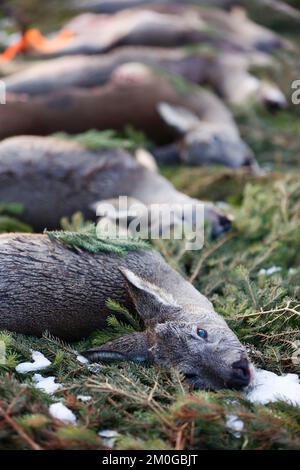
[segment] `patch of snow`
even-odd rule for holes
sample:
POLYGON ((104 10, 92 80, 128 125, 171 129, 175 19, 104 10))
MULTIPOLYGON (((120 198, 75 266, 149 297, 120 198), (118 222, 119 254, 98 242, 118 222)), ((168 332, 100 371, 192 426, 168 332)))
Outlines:
POLYGON ((230 414, 226 416, 226 426, 227 428, 236 438, 240 438, 241 436, 241 431, 243 430, 244 426, 244 424, 242 420, 235 415, 234 414, 230 414))
POLYGON ((105 445, 110 448, 113 448, 116 440, 120 435, 117 431, 111 430, 102 430, 98 432, 98 434, 102 439, 105 445))
POLYGON ((297 273, 297 269, 293 268, 289 268, 288 273, 289 275, 293 275, 297 273))
POLYGON ((86 402, 91 400, 92 398, 91 396, 79 395, 77 395, 77 399, 83 402, 86 402))
POLYGON ((43 378, 41 374, 34 374, 33 379, 35 383, 35 388, 39 389, 45 392, 45 393, 52 394, 59 389, 62 385, 58 383, 55 383, 56 378, 53 376, 48 377, 44 377, 43 378))
POLYGON ((77 358, 77 361, 83 364, 85 364, 89 362, 88 359, 81 355, 77 355, 76 360, 77 358))
POLYGON ((271 402, 282 401, 286 402, 295 406, 300 406, 300 385, 298 376, 295 374, 287 374, 280 376, 272 372, 261 369, 255 369, 253 376, 253 380, 245 392, 247 399, 254 403, 262 404, 266 404, 271 402))
POLYGON ((56 403, 54 403, 49 406, 49 412, 52 417, 61 421, 67 424, 75 424, 76 422, 76 417, 74 413, 68 408, 63 404, 60 402, 56 403))
POLYGON ((33 362, 25 362, 18 364, 15 368, 17 372, 21 373, 25 373, 33 371, 41 370, 47 368, 51 363, 41 352, 37 351, 31 351, 33 362))
POLYGON ((90 372, 94 374, 98 374, 102 370, 101 365, 95 364, 90 364, 87 366, 89 371, 90 372))
POLYGON ((277 266, 273 266, 269 268, 264 269, 266 268, 259 269, 261 270, 258 273, 258 275, 261 275, 270 276, 275 273, 279 272, 283 269, 282 268, 277 266))
POLYGON ((119 435, 119 433, 117 431, 113 430, 102 430, 98 432, 99 437, 108 438, 118 437, 119 435))

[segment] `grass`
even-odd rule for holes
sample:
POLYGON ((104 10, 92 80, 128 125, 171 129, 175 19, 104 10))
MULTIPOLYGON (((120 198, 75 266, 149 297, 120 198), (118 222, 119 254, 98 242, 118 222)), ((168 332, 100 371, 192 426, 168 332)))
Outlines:
MULTIPOLYGON (((112 429, 118 431, 115 449, 300 449, 300 411, 282 401, 264 406, 250 404, 241 393, 226 390, 221 392, 191 391, 177 371, 167 372, 156 367, 147 368, 128 363, 95 366, 82 364, 76 358, 78 352, 130 329, 139 327, 136 319, 128 326, 120 325, 112 315, 105 334, 97 333, 81 343, 66 344, 46 334, 43 338, 28 337, 0 331, 0 340, 6 347, 6 363, 0 366, 0 449, 106 449, 109 442, 98 435, 99 430, 112 429), (32 374, 18 374, 14 369, 19 362, 30 359, 30 349, 42 351, 53 364, 41 374, 54 377, 63 386, 51 397, 33 387, 32 374), (76 414, 77 426, 67 425, 50 417, 48 406, 59 398, 76 414), (245 423, 239 438, 226 427, 227 414, 235 414, 245 423), (92 398, 86 402, 79 401, 78 395, 87 395, 92 398)), ((199 252, 186 252, 180 242, 158 242, 156 247, 168 261, 210 299, 248 349, 250 356, 256 365, 278 373, 300 373, 299 349, 300 341, 300 139, 299 108, 292 106, 288 110, 271 116, 261 109, 235 110, 236 118, 244 138, 254 150, 259 161, 266 171, 264 176, 253 176, 245 171, 220 168, 164 168, 163 173, 181 190, 194 197, 227 203, 234 216, 233 230, 215 242, 206 237, 204 249, 199 252), (268 276, 265 270, 274 267, 280 269, 268 276)), ((148 144, 143 135, 127 129, 122 136, 111 131, 100 135, 92 131, 78 137, 78 141, 95 149, 104 145, 112 149, 116 144, 131 149, 148 144)), ((21 207, 15 206, 0 206, 0 231, 31 230, 21 223, 21 207)), ((285 91, 289 92, 291 80, 299 78, 297 58, 287 55, 280 58, 284 72, 276 76, 285 91)), ((83 226, 82 218, 77 213, 71 222, 64 220, 63 227, 70 232, 83 226)), ((273 22, 281 32, 286 25, 277 17, 273 22)), ((110 299, 112 312, 118 308, 110 299)), ((35 3, 27 0, 29 11, 35 3)))
POLYGON ((32 231, 31 227, 20 220, 20 217, 22 217, 23 209, 22 205, 17 203, 10 203, 6 204, 0 203, 0 233, 11 232, 16 231, 25 232, 30 232, 32 231))
MULTIPOLYGON (((130 363, 94 366, 81 365, 76 359, 76 352, 125 332, 112 316, 105 334, 95 334, 84 342, 70 345, 46 335, 41 339, 3 332, 0 338, 7 346, 7 362, 0 371, 0 436, 2 448, 105 449, 108 441, 98 435, 99 430, 110 429, 117 430, 119 435, 115 443, 116 449, 204 449, 221 448, 244 449, 294 449, 300 447, 300 425, 298 409, 283 403, 274 403, 266 406, 252 405, 238 392, 226 391, 216 393, 203 391, 191 392, 176 369, 170 373, 155 367, 147 368, 130 363), (64 386, 52 398, 33 388, 32 373, 24 375, 15 372, 16 363, 30 358, 30 349, 41 350, 53 363, 42 375, 53 376, 64 386), (49 416, 48 407, 54 399, 61 399, 77 416, 77 426, 66 425, 49 416), (238 439, 226 426, 227 414, 235 414, 243 420, 244 427, 238 439), (80 402, 77 395, 88 395, 92 399, 87 402, 80 402)), ((295 358, 299 344, 300 288, 299 250, 300 184, 297 175, 284 176, 280 179, 253 183, 246 186, 240 203, 233 206, 235 221, 232 232, 213 242, 207 240, 205 248, 200 252, 185 252, 180 243, 160 242, 158 247, 167 260, 172 264, 202 292, 213 300, 216 310, 222 314, 247 348, 256 365, 280 373, 290 372, 299 373, 299 362, 295 358), (261 268, 280 267, 280 271, 270 276, 260 273, 261 268)), ((112 312, 119 308, 110 300, 112 312)))

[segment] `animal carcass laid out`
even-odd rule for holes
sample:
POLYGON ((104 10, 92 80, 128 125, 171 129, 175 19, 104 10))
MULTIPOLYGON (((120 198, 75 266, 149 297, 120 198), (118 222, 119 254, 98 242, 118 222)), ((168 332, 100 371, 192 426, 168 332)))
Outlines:
MULTIPOLYGON (((59 227, 61 218, 71 216, 77 211, 81 211, 86 218, 95 220, 97 204, 100 201, 117 198, 122 195, 131 197, 147 206, 154 204, 191 204, 196 205, 199 201, 192 199, 176 190, 165 178, 141 165, 129 154, 122 150, 105 150, 98 152, 89 151, 77 143, 46 137, 23 136, 7 139, 0 143, 0 201, 5 203, 21 201, 25 209, 22 218, 36 230, 55 229, 59 227)), ((230 224, 228 218, 221 213, 212 204, 207 203, 204 208, 206 220, 212 224, 212 233, 216 236, 229 228, 230 224)), ((192 227, 193 217, 191 213, 191 219, 184 221, 192 227)))
POLYGON ((60 57, 44 61, 34 62, 23 69, 6 77, 5 81, 7 92, 12 93, 21 93, 34 96, 53 92, 57 90, 57 82, 61 91, 70 87, 91 88, 105 84, 109 81, 114 70, 127 63, 136 62, 164 70, 168 73, 178 75, 191 82, 202 85, 210 85, 217 94, 230 104, 249 106, 253 102, 257 102, 272 108, 284 108, 287 103, 285 97, 276 84, 269 81, 261 79, 249 72, 251 67, 273 69, 278 64, 270 55, 259 51, 249 53, 236 51, 232 52, 222 51, 221 55, 217 49, 208 51, 200 48, 195 51, 189 51, 184 48, 164 48, 124 46, 113 50, 105 55, 82 55, 60 57))
MULTIPOLYGON (((61 338, 72 340, 82 338, 98 329, 104 328, 109 311, 106 302, 108 298, 112 298, 139 314, 143 323, 143 331, 130 334, 83 353, 93 361, 116 359, 153 363, 168 368, 177 367, 193 385, 202 388, 220 389, 226 386, 238 388, 248 385, 250 378, 249 364, 245 350, 223 319, 215 312, 211 303, 167 264, 157 252, 145 248, 129 247, 124 254, 105 251, 92 252, 78 248, 75 240, 66 244, 59 237, 51 241, 47 235, 4 234, 0 236, 0 328, 32 335, 40 335, 46 330, 61 338)), ((99 237, 95 241, 99 246, 99 237)))
POLYGON ((144 6, 121 11, 113 15, 105 15, 89 13, 85 13, 74 18, 65 24, 61 31, 69 34, 70 38, 65 44, 53 51, 48 52, 36 50, 35 53, 45 56, 54 56, 76 54, 92 54, 108 52, 114 48, 126 45, 166 47, 175 47, 187 44, 208 44, 227 49, 244 51, 257 50, 271 51, 284 46, 285 42, 275 33, 255 23, 248 18, 244 10, 236 9, 231 13, 212 8, 209 9, 178 3, 172 5, 150 4, 144 6))
POLYGON ((249 100, 261 102, 270 106, 283 107, 287 104, 283 95, 276 85, 249 73, 249 67, 262 67, 278 65, 269 53, 275 48, 285 47, 286 43, 271 31, 256 24, 248 19, 244 10, 235 9, 229 13, 211 8, 209 10, 190 5, 181 5, 177 1, 155 2, 132 1, 134 2, 101 2, 89 6, 98 10, 123 9, 129 6, 141 6, 112 16, 84 14, 74 18, 61 30, 70 33, 71 43, 65 47, 61 46, 54 55, 64 55, 65 59, 48 62, 31 67, 23 73, 7 78, 7 91, 34 94, 46 93, 57 89, 58 83, 60 90, 69 86, 90 87, 97 86, 106 82, 115 68, 122 64, 130 62, 140 62, 153 66, 159 66, 173 74, 178 74, 197 84, 208 84, 229 103, 238 104, 249 104, 249 100), (190 44, 195 41, 193 48, 176 49, 176 46, 184 46, 186 41, 190 44), (190 30, 190 35, 185 36, 182 32, 184 21, 186 30, 190 30), (102 55, 104 45, 100 46, 101 41, 110 44, 102 55), (170 43, 163 41, 168 33, 170 43), (197 37, 200 33, 208 37, 197 37), (66 57, 75 53, 75 57, 66 57), (206 45, 207 41, 214 44, 206 45), (93 49, 91 42, 95 43, 93 49))
MULTIPOLYGON (((138 7, 144 7, 159 6, 163 5, 168 6, 180 5, 180 0, 97 0, 75 0, 72 5, 80 10, 91 11, 99 13, 114 13, 126 9, 138 7)), ((264 9, 268 15, 272 14, 274 17, 274 13, 285 17, 291 21, 300 21, 300 16, 299 11, 295 8, 279 0, 253 0, 251 3, 257 8, 264 9)), ((195 0, 186 0, 185 4, 193 5, 197 4, 201 6, 214 7, 222 8, 229 11, 238 4, 238 5, 246 8, 250 6, 248 0, 239 0, 237 3, 236 0, 201 0, 195 3, 195 0)))
POLYGON ((219 95, 230 103, 239 105, 255 100, 274 108, 283 107, 287 104, 284 96, 276 86, 258 79, 248 72, 249 66, 268 63, 268 57, 257 49, 268 51, 285 45, 274 33, 253 23, 239 10, 229 13, 179 5, 154 5, 150 2, 146 9, 140 8, 122 11, 113 16, 86 14, 80 15, 66 24, 65 31, 71 31, 70 42, 58 50, 56 55, 64 55, 61 59, 39 64, 6 79, 8 95, 6 107, 0 110, 0 138, 21 134, 39 134, 43 135, 62 130, 72 133, 81 132, 88 129, 123 129, 125 125, 130 124, 143 131, 154 140, 158 148, 154 153, 160 163, 221 164, 233 167, 248 166, 256 170, 257 166, 251 151, 241 138, 230 112, 222 102, 210 92, 179 83, 176 77, 180 75, 195 83, 209 83, 219 95), (188 53, 182 50, 172 50, 171 47, 194 42, 203 45, 205 41, 212 42, 216 49, 215 53, 188 53), (71 54, 91 54, 112 51, 109 55, 65 57, 71 54), (160 70, 153 71, 153 67, 159 67, 176 76, 172 79, 160 70), (141 48, 119 48, 130 45, 141 48), (151 69, 139 63, 150 65, 151 69))
POLYGON ((238 129, 228 108, 211 92, 191 86, 183 89, 179 87, 176 80, 141 64, 131 63, 118 67, 112 74, 109 81, 101 87, 90 88, 69 88, 43 95, 31 96, 21 93, 8 95, 5 107, 0 107, 0 138, 24 134, 33 134, 45 135, 60 131, 76 133, 91 129, 103 130, 108 129, 122 130, 129 124, 145 132, 158 145, 154 155, 160 163, 178 163, 183 162, 194 165, 209 164, 221 164, 233 167, 247 166, 256 169, 257 164, 251 150, 240 137, 238 129))

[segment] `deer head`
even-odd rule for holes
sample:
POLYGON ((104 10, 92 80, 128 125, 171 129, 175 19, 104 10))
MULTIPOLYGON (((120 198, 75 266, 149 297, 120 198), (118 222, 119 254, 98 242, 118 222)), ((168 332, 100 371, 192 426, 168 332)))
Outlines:
POLYGON ((131 296, 137 311, 141 317, 145 326, 145 330, 124 336, 93 349, 82 352, 90 361, 95 362, 114 360, 128 360, 140 363, 151 363, 168 369, 175 368, 179 369, 191 384, 197 388, 216 389, 227 387, 240 388, 249 384, 250 379, 249 362, 244 348, 222 318, 213 311, 208 311, 194 304, 179 305, 172 295, 127 269, 121 268, 121 272, 124 276, 131 296))
POLYGON ((202 120, 194 113, 190 110, 186 108, 172 105, 165 102, 160 102, 157 108, 162 119, 184 137, 181 143, 181 160, 193 165, 220 164, 235 168, 244 167, 248 167, 255 172, 258 171, 258 165, 251 150, 240 137, 236 131, 231 125, 223 124, 219 122, 214 122, 202 120))

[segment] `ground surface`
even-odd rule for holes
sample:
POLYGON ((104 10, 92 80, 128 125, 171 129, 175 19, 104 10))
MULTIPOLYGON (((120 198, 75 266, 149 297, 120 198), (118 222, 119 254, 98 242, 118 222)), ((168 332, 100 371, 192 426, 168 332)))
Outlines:
MULTIPOLYGON (((169 374, 161 370, 126 364, 89 368, 77 360, 75 351, 103 341, 103 335, 96 334, 83 344, 67 345, 49 337, 38 339, 1 332, 0 339, 7 345, 7 363, 0 370, 0 448, 39 448, 52 449, 80 448, 103 449, 113 443, 98 435, 99 430, 116 430, 119 434, 114 447, 121 449, 203 449, 221 448, 244 449, 284 449, 300 447, 300 431, 299 410, 284 403, 276 403, 263 406, 250 404, 241 394, 229 391, 219 393, 201 392, 191 393, 178 373, 169 374), (30 359, 30 349, 41 351, 53 364, 41 374, 54 377, 63 386, 51 397, 33 387, 32 374, 18 374, 14 368, 19 362, 30 359), (77 426, 64 424, 49 415, 49 404, 58 399, 62 400, 77 416, 77 426), (238 436, 231 432, 226 423, 227 414, 234 414, 244 422, 244 428, 238 436), (88 401, 78 400, 78 394, 91 397, 88 401)), ((248 346, 251 357, 258 366, 279 373, 300 372, 296 349, 300 347, 299 328, 300 304, 300 134, 299 107, 291 105, 289 110, 271 116, 259 109, 235 110, 243 135, 255 151, 258 160, 267 171, 263 177, 255 177, 243 172, 217 168, 204 169, 164 168, 163 173, 171 179, 177 187, 195 197, 228 203, 235 219, 232 231, 216 241, 210 242, 208 236, 204 249, 198 253, 186 253, 180 244, 159 243, 157 247, 168 261, 214 302, 216 310, 223 315, 242 341, 248 346)), ((297 51, 280 57, 282 68, 277 77, 288 95, 291 81, 300 77, 298 70, 299 56, 297 51)), ((18 207, 0 207, 0 230, 22 230, 13 220, 18 214, 18 207)), ((283 33, 291 32, 286 24, 277 20, 273 24, 267 26, 274 26, 283 33)), ((113 323, 108 334, 122 331, 123 326, 113 323)))

